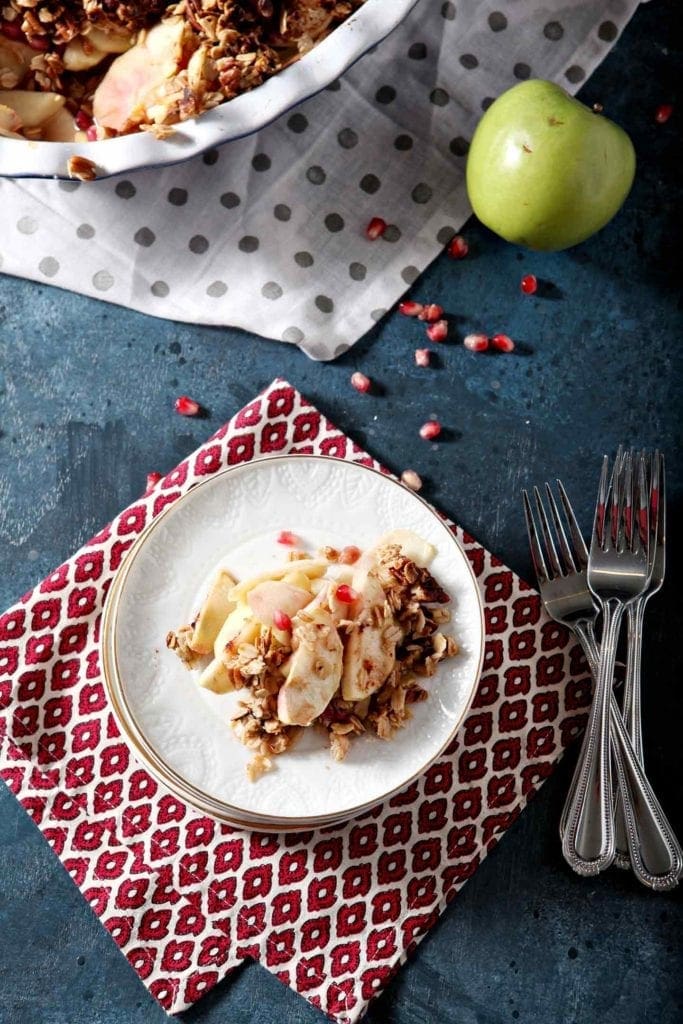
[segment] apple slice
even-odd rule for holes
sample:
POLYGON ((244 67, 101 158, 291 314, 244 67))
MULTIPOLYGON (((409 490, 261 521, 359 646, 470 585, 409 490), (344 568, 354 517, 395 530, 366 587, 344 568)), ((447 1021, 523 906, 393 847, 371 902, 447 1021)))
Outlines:
POLYGON ((214 657, 221 659, 228 644, 234 645, 253 640, 259 632, 259 624, 254 618, 251 609, 246 605, 240 604, 228 616, 220 630, 214 644, 214 657))
POLYGON ((226 570, 222 569, 217 572, 211 584, 209 592, 201 608, 194 626, 194 631, 190 645, 197 653, 208 654, 213 650, 216 639, 224 623, 235 607, 235 603, 230 597, 230 593, 235 584, 233 577, 226 570))
POLYGON ((280 581, 268 580, 258 585, 247 593, 247 603, 258 620, 266 626, 272 626, 274 613, 279 610, 291 618, 311 601, 312 594, 308 590, 280 581))
POLYGON ((372 574, 368 574, 360 593, 363 604, 360 621, 347 637, 341 688, 343 699, 349 701, 363 701, 380 689, 395 666, 397 645, 403 635, 386 603, 385 594, 380 584, 372 574))
POLYGON ((24 90, 0 90, 0 104, 10 107, 18 114, 24 129, 34 128, 40 126, 55 114, 65 104, 65 97, 52 92, 32 92, 24 90))
POLYGON ((222 661, 218 658, 214 658, 201 674, 198 681, 198 685, 215 693, 222 694, 230 692, 235 689, 231 674, 222 661))
POLYGON ((0 105, 0 131, 3 136, 13 138, 23 138, 19 133, 22 126, 21 120, 15 110, 5 105, 0 105))
POLYGON ((237 602, 244 601, 249 591, 261 583, 267 581, 282 579, 294 571, 305 574, 311 580, 321 577, 327 569, 327 562, 309 559, 301 560, 275 567, 268 571, 241 581, 233 589, 230 596, 237 602))
POLYGON ((294 626, 292 639, 294 648, 285 682, 279 692, 277 710, 279 719, 285 724, 308 727, 325 709, 339 687, 343 664, 343 646, 329 611, 319 606, 311 612, 306 612, 298 616, 294 626))
POLYGON ((0 72, 10 72, 16 76, 17 82, 21 81, 28 70, 36 52, 28 45, 19 41, 10 40, 0 34, 0 72))
POLYGON ((41 139, 45 141, 60 142, 71 142, 75 141, 77 130, 74 123, 74 118, 65 107, 61 107, 58 111, 43 124, 41 132, 41 139))

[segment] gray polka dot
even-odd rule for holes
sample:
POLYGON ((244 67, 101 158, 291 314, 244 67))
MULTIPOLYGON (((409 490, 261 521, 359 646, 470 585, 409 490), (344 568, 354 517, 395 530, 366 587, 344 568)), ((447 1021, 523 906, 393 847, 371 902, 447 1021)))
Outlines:
POLYGON ((352 280, 359 281, 363 281, 367 274, 367 269, 362 263, 354 262, 349 265, 349 274, 352 280))
POLYGON ((202 160, 203 159, 204 164, 210 166, 216 164, 219 158, 219 152, 215 149, 211 149, 204 153, 202 160))
POLYGON ((449 243, 456 233, 456 231, 452 226, 448 225, 441 228, 438 232, 436 238, 438 243, 443 246, 449 243))
POLYGON ((481 109, 484 111, 488 110, 491 105, 495 102, 495 97, 485 97, 481 102, 481 109))
POLYGON ((255 155, 252 160, 252 166, 255 171, 262 172, 269 170, 272 165, 271 159, 265 154, 261 153, 255 155))
POLYGON ((315 165, 309 167, 306 173, 306 176, 309 182, 315 185, 320 185, 324 183, 326 179, 326 174, 322 167, 315 165))
POLYGON ((473 69, 477 67, 479 63, 477 58, 475 55, 468 53, 461 55, 459 59, 461 65, 465 68, 469 70, 473 69))
POLYGON ((399 151, 408 151, 412 149, 413 145, 413 140, 411 136, 406 134, 401 134, 394 140, 394 147, 399 151))
POLYGON ((598 35, 601 40, 608 42, 612 42, 617 38, 618 32, 617 26, 612 21, 605 21, 599 26, 598 35))
POLYGON ((383 241, 394 243, 400 240, 403 235, 397 225, 389 224, 385 230, 382 236, 383 241))
POLYGON ((338 213, 330 213, 325 218, 325 225, 328 231, 335 233, 342 231, 345 225, 344 219, 338 213))
POLYGON ((366 174, 359 183, 359 187, 366 193, 371 195, 376 193, 381 188, 381 181, 375 174, 366 174))
POLYGON ((409 265, 404 268, 401 272, 401 277, 406 284, 413 284, 419 276, 420 272, 416 267, 409 265))
POLYGON ((167 199, 169 203, 175 206, 184 206, 188 198, 188 193, 185 189, 176 187, 171 189, 168 193, 167 199))
POLYGON ((323 295, 318 295, 315 299, 315 305, 321 312, 329 314, 333 312, 334 308, 333 300, 327 296, 323 295))
POLYGON ((136 194, 136 189, 132 182, 125 180, 117 183, 115 190, 117 196, 123 199, 132 199, 136 194))
POLYGON ((281 337, 283 341, 295 344, 301 343, 305 337, 304 333, 297 327, 293 326, 286 328, 281 337))
POLYGON ((448 0, 442 4, 441 13, 442 17, 446 20, 451 21, 455 19, 456 15, 456 11, 455 4, 448 0))
POLYGON ((238 247, 241 252, 248 253, 255 253, 259 248, 260 244, 259 239, 255 236, 246 235, 238 241, 238 247))
POLYGON ((339 145, 343 148, 348 149, 354 148, 358 143, 358 135, 352 128, 344 128, 339 133, 337 137, 339 145))
POLYGON ((449 148, 452 153, 457 156, 464 156, 468 153, 470 142, 463 137, 459 136, 451 140, 449 148))
POLYGON ((432 188, 428 184, 421 182, 416 185, 411 194, 413 201, 420 205, 428 203, 431 199, 433 194, 432 188))
POLYGON ((546 38, 553 41, 558 41, 564 36, 564 30, 561 24, 556 21, 550 21, 544 26, 543 33, 546 38))
POLYGON ((87 240, 92 238, 95 234, 95 229, 91 225, 86 223, 83 223, 78 226, 76 233, 79 238, 87 240))
POLYGON ((277 204, 274 208, 274 216, 278 221, 286 222, 290 220, 292 212, 290 207, 284 204, 277 204))
POLYGON ((288 119, 287 124, 290 130, 298 134, 303 133, 308 127, 309 123, 306 117, 300 113, 295 113, 288 119))
POLYGON ((93 286, 100 291, 107 291, 114 285, 114 277, 106 270, 100 270, 93 275, 92 280, 93 286))
POLYGON ((375 322, 378 322, 386 315, 387 311, 385 308, 378 308, 373 310, 370 315, 372 320, 375 322))
POLYGON ((506 16, 501 12, 495 11, 490 14, 488 18, 488 24, 492 31, 497 32, 502 31, 507 28, 508 22, 506 16))
POLYGON ((139 245, 143 247, 150 247, 155 242, 156 237, 153 231, 147 227, 142 227, 134 234, 134 241, 139 245))
POLYGON ((205 293, 210 297, 215 298, 219 298, 226 294, 228 287, 223 281, 217 280, 208 285, 205 293))
POLYGON ((310 252, 305 251, 295 252, 294 259, 298 266, 306 269, 314 265, 314 259, 310 252))
POLYGON ((227 192, 221 195, 220 200, 221 205, 227 209, 232 209, 239 206, 241 201, 239 196, 233 192, 227 192))
POLYGON ((585 72, 583 68, 577 65, 571 65, 564 74, 570 83, 576 84, 584 80, 585 76, 585 72))
POLYGON ((42 259, 39 264, 39 269, 43 275, 50 278, 55 276, 58 272, 60 268, 59 263, 55 258, 49 256, 42 259))
POLYGON ((22 216, 16 226, 19 232, 26 235, 30 235, 34 233, 38 230, 38 224, 36 220, 29 216, 22 216))
POLYGON ((153 282, 150 288, 152 294, 157 297, 164 298, 168 296, 170 290, 168 284, 164 281, 158 280, 153 282))
MULTIPOLYGON (((58 186, 61 190, 69 193, 74 192, 81 186, 81 182, 77 181, 59 181, 58 186)), ((117 185, 116 193, 121 195, 121 194, 117 185)), ((120 183, 123 184, 130 185, 130 182, 120 183)), ((128 196, 123 196, 121 197, 128 198, 128 196)), ((133 195, 135 194, 135 190, 133 190, 133 195)))
POLYGON ((430 94, 430 102, 434 105, 445 107, 450 101, 450 97, 447 91, 441 88, 435 88, 430 94))
POLYGON ((326 91, 335 92, 339 91, 341 88, 341 84, 339 80, 335 80, 326 87, 326 91))
POLYGON ((415 60, 424 60, 427 56, 427 48, 424 43, 418 42, 411 45, 408 51, 408 58, 415 60))
POLYGON ((197 234, 191 238, 188 244, 190 251, 196 254, 200 255, 206 252, 209 247, 209 243, 205 236, 197 234))
POLYGON ((378 89, 375 95, 376 102, 385 105, 390 104, 396 97, 396 90, 391 86, 384 85, 378 89))
POLYGON ((531 73, 531 69, 529 65, 523 62, 519 62, 514 65, 513 71, 514 77, 520 80, 525 80, 529 78, 531 73))
POLYGON ((268 282, 262 287, 261 292, 264 298, 271 300, 278 300, 283 294, 283 290, 281 286, 275 282, 272 281, 268 282))

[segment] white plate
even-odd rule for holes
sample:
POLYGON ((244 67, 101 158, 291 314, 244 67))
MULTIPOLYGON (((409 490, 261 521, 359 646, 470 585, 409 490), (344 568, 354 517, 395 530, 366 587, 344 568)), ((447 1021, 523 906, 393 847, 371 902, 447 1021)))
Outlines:
POLYGON ((55 143, 0 138, 0 176, 68 178, 67 163, 72 155, 82 155, 94 161, 100 178, 145 167, 165 166, 183 161, 208 149, 257 132, 285 112, 328 86, 366 52, 386 37, 408 14, 417 0, 366 0, 363 6, 299 61, 280 72, 252 91, 242 94, 195 119, 182 122, 167 140, 159 140, 144 132, 95 143, 55 143))
POLYGON ((344 819, 373 806, 420 775, 451 741, 468 708, 479 676, 483 651, 483 623, 479 591, 467 559, 450 530, 423 500, 389 477, 359 465, 323 457, 282 455, 226 470, 194 487, 151 524, 130 552, 107 600, 102 640, 106 682, 120 724, 146 765, 183 799, 224 820, 285 828, 344 819), (342 764, 332 761, 324 731, 312 728, 286 753, 274 759, 274 769, 255 783, 248 783, 244 769, 251 754, 234 736, 227 722, 236 695, 215 695, 196 686, 196 679, 163 644, 167 631, 191 620, 216 568, 221 564, 239 578, 281 563, 287 552, 275 540, 281 529, 291 530, 314 552, 321 544, 368 546, 396 526, 412 529, 438 549, 431 571, 453 599, 453 619, 449 629, 462 649, 457 656, 442 663, 436 675, 426 683, 431 697, 414 707, 414 718, 387 743, 370 734, 356 739, 342 764))

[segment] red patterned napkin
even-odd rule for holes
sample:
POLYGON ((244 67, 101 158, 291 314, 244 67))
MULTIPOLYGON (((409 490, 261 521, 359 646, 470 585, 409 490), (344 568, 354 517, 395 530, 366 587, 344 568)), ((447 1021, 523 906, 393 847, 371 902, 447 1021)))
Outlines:
POLYGON ((149 776, 137 762, 116 727, 103 687, 98 647, 101 608, 111 580, 136 536, 155 515, 199 480, 225 467, 277 452, 317 453, 378 466, 293 388, 279 379, 161 481, 153 492, 132 505, 0 619, 0 771, 153 996, 171 1013, 185 1009, 245 958, 254 958, 340 1023, 356 1021, 517 816, 584 723, 590 688, 580 651, 564 628, 544 617, 538 595, 470 537, 455 527, 480 583, 485 606, 486 650, 482 677, 471 711, 451 748, 423 777, 385 804, 344 825, 292 835, 246 833, 225 827, 185 805, 149 776))

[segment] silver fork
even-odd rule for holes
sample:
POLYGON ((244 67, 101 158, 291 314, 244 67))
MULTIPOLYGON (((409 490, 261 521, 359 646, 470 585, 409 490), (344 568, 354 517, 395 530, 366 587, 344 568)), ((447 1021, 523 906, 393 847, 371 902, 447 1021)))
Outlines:
MULTIPOLYGON (((523 492, 524 507, 532 559, 544 605, 549 616, 570 627, 580 641, 593 675, 597 675, 599 652, 594 629, 597 611, 587 583, 588 553, 575 515, 564 487, 558 479, 557 484, 564 515, 571 539, 570 543, 556 502, 549 484, 545 485, 557 543, 555 543, 538 489, 534 489, 539 521, 542 527, 538 530, 527 492, 523 492), (557 556, 557 546, 561 551, 562 561, 557 556)), ((631 808, 630 819, 634 823, 629 845, 634 855, 634 870, 643 883, 654 888, 671 888, 676 885, 680 869, 675 856, 676 842, 675 837, 637 760, 622 721, 614 695, 610 699, 610 726, 614 748, 622 753, 620 766, 617 770, 621 800, 631 808), (637 849, 642 845, 658 851, 662 864, 668 856, 668 863, 656 877, 639 868, 643 862, 637 849)), ((573 785, 565 805, 560 831, 564 835, 569 810, 572 804, 573 785)), ((573 868, 580 870, 582 866, 572 861, 573 868)))

